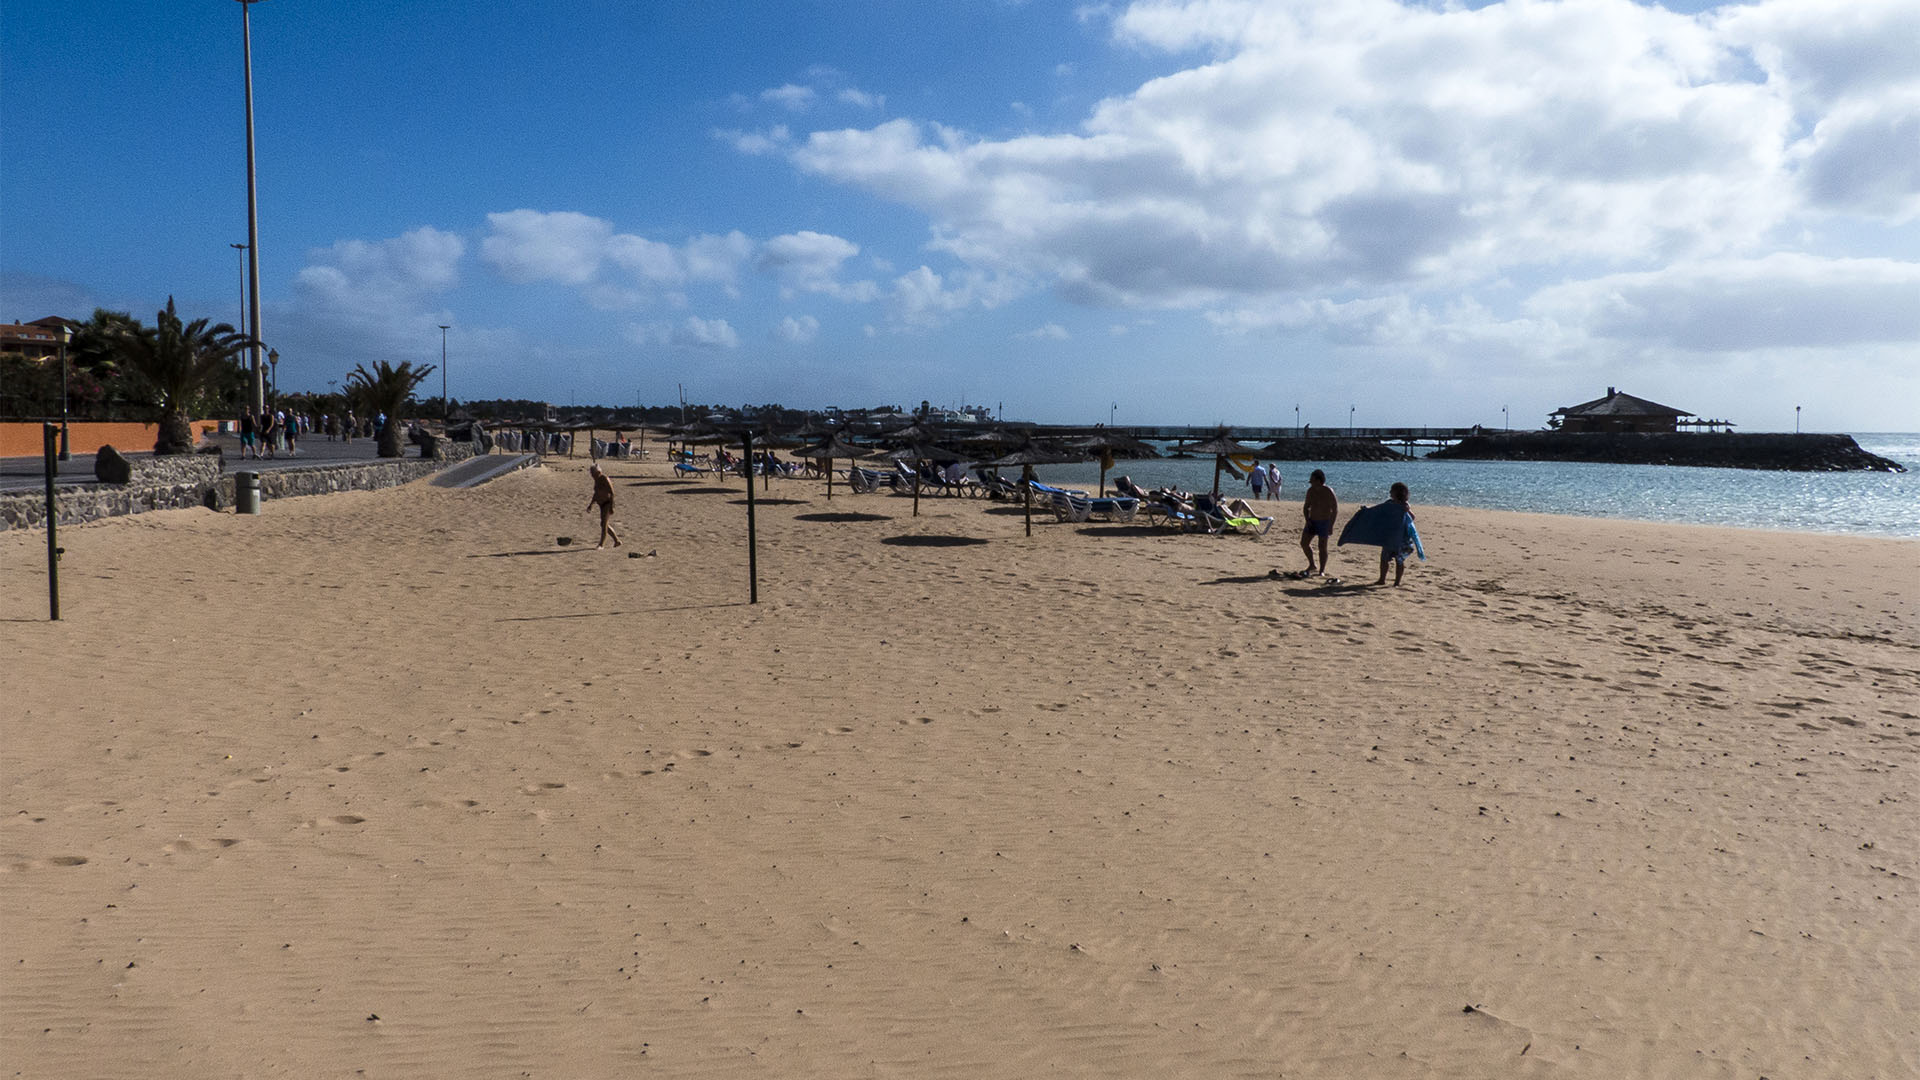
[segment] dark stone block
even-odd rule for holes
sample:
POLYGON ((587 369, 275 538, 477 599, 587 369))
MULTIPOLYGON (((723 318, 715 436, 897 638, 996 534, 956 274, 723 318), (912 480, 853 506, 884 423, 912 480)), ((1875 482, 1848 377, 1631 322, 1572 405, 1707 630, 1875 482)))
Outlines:
POLYGON ((103 483, 123 485, 131 482, 133 470, 132 463, 112 446, 102 446, 96 455, 95 464, 96 478, 103 483))

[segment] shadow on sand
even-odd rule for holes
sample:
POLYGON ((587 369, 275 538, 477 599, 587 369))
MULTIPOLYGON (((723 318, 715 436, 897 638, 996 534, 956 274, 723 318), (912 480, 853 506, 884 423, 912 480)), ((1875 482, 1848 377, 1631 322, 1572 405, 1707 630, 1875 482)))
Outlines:
POLYGON ((1116 524, 1089 526, 1076 530, 1079 535, 1113 537, 1163 536, 1171 534, 1167 528, 1141 524, 1116 524))
POLYGON ((619 617, 633 615, 716 609, 748 606, 745 601, 725 602, 667 607, 599 612, 588 612, 516 617, 502 617, 495 622, 528 622, 619 617))
POLYGON ((678 487, 666 493, 677 495, 710 494, 739 494, 734 489, 723 487, 702 486, 704 487, 678 487))
POLYGON ((594 550, 591 546, 581 545, 546 549, 500 552, 468 555, 467 558, 479 558, 483 557, 492 558, 534 556, 543 556, 578 553, 594 550))
POLYGON ((821 512, 797 515, 794 520, 812 522, 843 523, 893 520, 891 516, 858 512, 821 512))
POLYGON ((879 542, 894 546, 917 547, 952 547, 982 545, 990 542, 983 538, 949 535, 923 535, 910 534, 884 538, 879 542))
MULTIPOLYGON (((757 505, 805 505, 810 504, 812 500, 777 497, 764 497, 756 496, 753 502, 757 505)), ((739 505, 743 506, 747 504, 745 497, 729 501, 734 505, 739 505)))

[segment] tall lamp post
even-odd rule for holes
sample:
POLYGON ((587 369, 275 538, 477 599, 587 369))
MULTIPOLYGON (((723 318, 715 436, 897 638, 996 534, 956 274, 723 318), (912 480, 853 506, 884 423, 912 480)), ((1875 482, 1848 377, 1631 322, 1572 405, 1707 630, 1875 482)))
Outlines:
POLYGON ((1510 432, 1510 420, 1508 406, 1503 405, 1502 409, 1503 417, 1503 429, 1510 432))
POLYGON ((1797 436, 1801 431, 1801 406, 1796 405, 1795 409, 1796 419, 1796 425, 1795 430, 1797 436))
POLYGON ((250 5, 260 0, 238 0, 243 10, 243 60, 245 93, 246 167, 248 224, 247 259, 250 288, 248 306, 251 366, 251 392, 254 412, 265 410, 265 395, 260 338, 260 318, 256 179, 255 174, 255 150, 250 45, 250 5))
POLYGON ((449 422, 450 418, 448 403, 447 380, 447 332, 451 326, 447 324, 440 324, 439 328, 443 331, 443 355, 441 368, 443 377, 443 416, 443 426, 449 422))
POLYGON ((240 314, 238 328, 244 336, 247 330, 247 297, 245 252, 249 249, 249 245, 242 243, 233 243, 228 246, 236 250, 240 284, 240 314))
POLYGON ((1349 433, 1351 435, 1354 429, 1354 419, 1357 406, 1350 404, 1349 433))
POLYGON ((277 403, 277 367, 278 355, 277 350, 269 349, 267 356, 272 376, 272 393, 274 399, 277 403))
POLYGON ((58 458, 61 462, 70 460, 69 426, 69 399, 67 346, 71 331, 71 327, 63 323, 58 327, 59 349, 59 359, 61 371, 62 397, 60 443, 58 458))
POLYGON ((1297 403, 1294 409, 1296 416, 1296 437, 1301 436, 1300 415, 1300 407, 1297 403))

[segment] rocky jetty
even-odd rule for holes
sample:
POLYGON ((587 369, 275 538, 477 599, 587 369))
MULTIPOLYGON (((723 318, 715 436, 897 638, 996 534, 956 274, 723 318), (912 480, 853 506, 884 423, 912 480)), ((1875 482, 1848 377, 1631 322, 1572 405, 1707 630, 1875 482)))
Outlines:
POLYGON ((1433 460, 1577 461, 1602 463, 1673 465, 1794 471, 1906 471, 1899 463, 1862 450, 1851 436, 1840 434, 1682 433, 1578 433, 1541 431, 1486 434, 1472 437, 1428 455, 1433 460))

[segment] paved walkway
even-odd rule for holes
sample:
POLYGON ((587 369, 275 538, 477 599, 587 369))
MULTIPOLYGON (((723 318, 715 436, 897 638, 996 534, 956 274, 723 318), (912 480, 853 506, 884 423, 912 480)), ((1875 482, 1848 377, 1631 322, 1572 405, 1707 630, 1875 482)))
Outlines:
MULTIPOLYGON (((206 441, 223 448, 225 472, 259 471, 378 460, 376 440, 356 439, 350 443, 338 441, 329 442, 323 437, 300 440, 296 456, 265 459, 241 458, 239 439, 235 436, 216 435, 206 441)), ((29 457, 0 458, 0 492, 41 489, 45 481, 43 458, 29 457)), ((76 454, 67 462, 57 462, 56 483, 62 485, 96 483, 93 454, 76 454)), ((405 445, 405 457, 418 458, 419 447, 405 445)), ((148 452, 126 454, 130 459, 139 460, 153 456, 148 452)))

